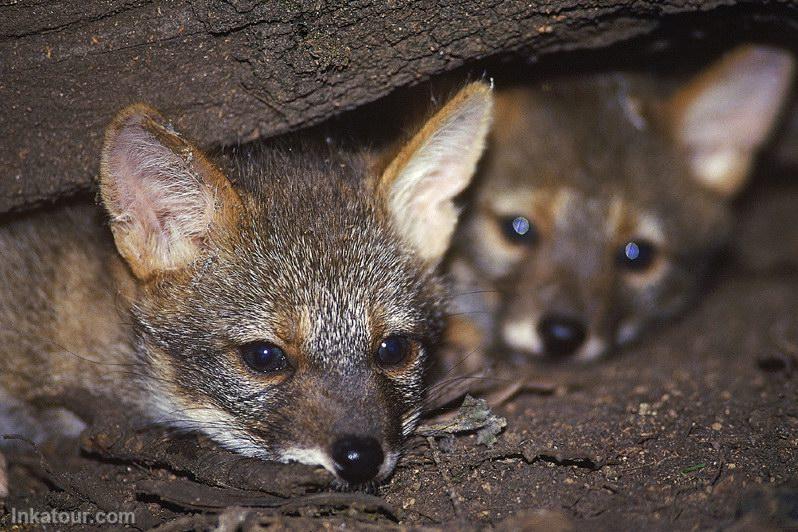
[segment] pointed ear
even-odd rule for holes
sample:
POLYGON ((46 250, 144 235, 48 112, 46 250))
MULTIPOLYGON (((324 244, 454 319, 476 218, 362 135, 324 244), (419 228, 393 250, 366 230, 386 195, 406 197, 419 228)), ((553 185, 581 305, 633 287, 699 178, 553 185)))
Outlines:
POLYGON ((734 50, 677 92, 665 107, 675 139, 685 148, 694 177, 704 186, 725 197, 731 197, 743 187, 749 175, 759 149, 767 140, 776 123, 789 92, 794 69, 794 58, 787 51, 761 46, 747 45, 734 50))
POLYGON ((185 267, 198 257, 212 231, 235 220, 240 206, 240 199, 229 182, 201 152, 177 134, 156 110, 138 103, 120 112, 107 130, 102 153, 100 176, 100 190, 103 203, 108 212, 117 249, 139 279, 146 279, 160 272, 185 267))
POLYGON ((394 223, 407 243, 411 245, 422 259, 436 265, 448 248, 458 217, 458 212, 453 200, 470 182, 484 147, 491 120, 493 100, 490 87, 482 82, 468 85, 462 89, 424 125, 422 129, 402 148, 381 176, 378 187, 394 223))

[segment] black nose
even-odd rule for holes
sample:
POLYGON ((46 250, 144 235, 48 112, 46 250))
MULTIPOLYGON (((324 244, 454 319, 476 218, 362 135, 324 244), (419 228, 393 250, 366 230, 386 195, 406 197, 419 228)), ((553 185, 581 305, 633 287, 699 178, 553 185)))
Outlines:
POLYGON ((343 479, 354 484, 360 484, 374 479, 377 475, 384 459, 384 454, 378 441, 374 438, 354 436, 343 436, 332 444, 331 451, 337 473, 343 479))
POLYGON ((543 318, 538 325, 538 332, 540 336, 547 354, 553 356, 564 356, 572 354, 583 344, 586 336, 585 326, 580 320, 563 316, 551 315, 543 318))

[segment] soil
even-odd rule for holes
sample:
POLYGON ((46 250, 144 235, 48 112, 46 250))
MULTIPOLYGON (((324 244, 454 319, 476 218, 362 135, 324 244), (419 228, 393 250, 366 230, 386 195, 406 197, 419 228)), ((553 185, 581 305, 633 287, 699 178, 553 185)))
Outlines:
POLYGON ((741 207, 740 231, 732 253, 695 309, 609 360, 586 366, 535 366, 528 369, 531 391, 519 393, 492 410, 507 423, 492 448, 480 443, 475 432, 443 437, 415 435, 393 477, 374 494, 335 492, 328 488, 330 477, 322 470, 301 466, 269 464, 232 455, 193 435, 171 433, 155 427, 133 431, 113 422, 90 429, 79 441, 65 441, 9 455, 11 493, 0 516, 0 526, 12 529, 10 509, 135 512, 135 528, 167 530, 291 528, 389 529, 422 526, 430 529, 463 530, 493 527, 501 530, 710 529, 739 530, 798 527, 798 251, 798 186, 773 182, 751 193, 741 207))

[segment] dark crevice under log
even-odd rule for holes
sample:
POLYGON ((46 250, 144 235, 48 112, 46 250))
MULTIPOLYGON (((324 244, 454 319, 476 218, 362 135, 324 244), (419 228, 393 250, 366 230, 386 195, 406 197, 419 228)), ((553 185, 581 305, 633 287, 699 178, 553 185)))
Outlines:
POLYGON ((520 52, 534 58, 557 51, 597 48, 647 34, 675 15, 733 9, 741 16, 753 17, 762 10, 776 10, 794 19, 796 1, 662 0, 448 1, 273 2, 192 0, 168 2, 109 0, 64 0, 53 2, 18 2, 5 0, 0 2, 0 214, 89 189, 96 173, 103 128, 121 106, 138 101, 148 101, 174 120, 175 126, 205 146, 229 144, 277 134, 310 125, 386 95, 395 88, 413 85, 473 61, 508 52, 520 52))

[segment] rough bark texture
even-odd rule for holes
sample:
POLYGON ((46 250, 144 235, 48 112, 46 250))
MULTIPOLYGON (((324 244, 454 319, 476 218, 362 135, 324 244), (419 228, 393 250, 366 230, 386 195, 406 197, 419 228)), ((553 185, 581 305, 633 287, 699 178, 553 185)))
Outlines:
POLYGON ((706 11, 737 4, 759 9, 767 6, 793 10, 795 2, 712 0, 607 0, 371 1, 340 2, 280 1, 267 2, 191 0, 156 2, 142 0, 20 1, 0 1, 0 214, 89 188, 96 172, 103 129, 116 111, 130 102, 148 101, 173 118, 177 127, 206 146, 269 136, 311 124, 385 95, 395 88, 410 85, 482 57, 522 49, 535 56, 560 50, 603 46, 649 32, 671 14, 706 11))

